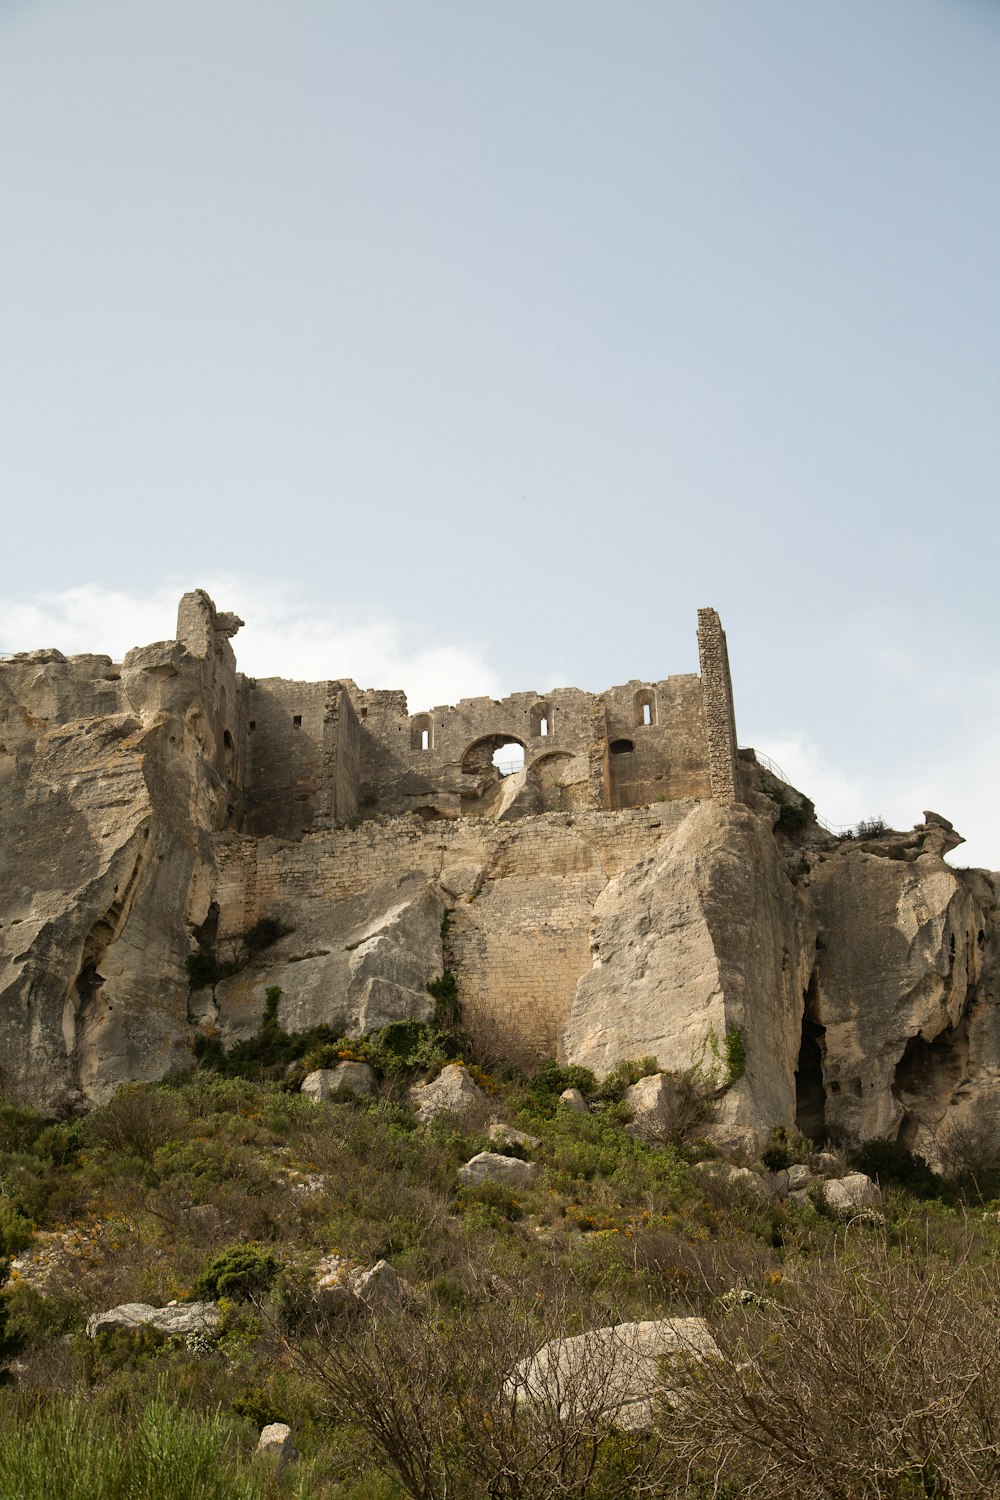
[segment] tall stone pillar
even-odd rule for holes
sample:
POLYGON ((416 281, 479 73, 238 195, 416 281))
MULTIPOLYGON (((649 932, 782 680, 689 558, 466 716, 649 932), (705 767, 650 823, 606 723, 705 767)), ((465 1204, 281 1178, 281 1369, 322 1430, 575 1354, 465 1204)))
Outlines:
POLYGON ((725 801, 742 801, 738 767, 736 731, 730 671, 726 638, 718 613, 712 607, 698 610, 698 635, 700 670, 706 727, 710 782, 713 798, 725 801))

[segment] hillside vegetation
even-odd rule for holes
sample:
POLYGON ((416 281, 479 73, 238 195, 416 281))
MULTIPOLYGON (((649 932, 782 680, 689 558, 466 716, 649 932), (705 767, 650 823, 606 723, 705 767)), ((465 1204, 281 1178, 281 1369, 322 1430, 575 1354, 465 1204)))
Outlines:
MULTIPOLYGON (((651 1062, 621 1069, 601 1088, 582 1070, 545 1065, 534 1077, 472 1071, 486 1097, 475 1115, 417 1123, 406 1085, 452 1061, 460 1043, 446 1028, 396 1027, 362 1044, 279 1033, 273 1009, 261 1036, 228 1058, 217 1053, 186 1077, 158 1085, 129 1085, 83 1121, 52 1122, 13 1106, 0 1107, 0 1237, 12 1264, 3 1298, 0 1493, 8 1500, 306 1497, 329 1500, 654 1496, 983 1497, 1000 1493, 1000 1223, 988 1153, 958 1152, 947 1182, 895 1147, 870 1151, 865 1165, 882 1182, 883 1206, 840 1221, 825 1209, 819 1173, 800 1197, 783 1196, 782 1168, 818 1163, 812 1142, 780 1136, 742 1173, 700 1141, 706 1080, 688 1079, 691 1109, 657 1140, 630 1135, 623 1091, 651 1062), (526 1409, 504 1387, 516 1365, 550 1339, 639 1319, 705 1317, 722 1358, 679 1357, 665 1364, 651 1429, 625 1432, 607 1419, 599 1368, 584 1396, 564 1390, 526 1409), (218 1302, 220 1330, 173 1340, 149 1328, 86 1333, 87 1317, 120 1304, 198 1300, 218 1302), (406 1284, 394 1305, 375 1311, 316 1298, 316 1264, 333 1254, 364 1269, 384 1258, 406 1284), (315 1103, 297 1091, 306 1068, 357 1056, 376 1067, 376 1097, 315 1103), (461 1164, 489 1149, 537 1161, 541 1170, 529 1186, 458 1183, 461 1164), (287 1421, 300 1457, 284 1467, 252 1456, 262 1426, 287 1421), (490 1121, 506 1121, 541 1144, 496 1146, 486 1132, 490 1121), (587 1113, 559 1101, 567 1085, 583 1089, 587 1113)), ((852 1168, 827 1156, 826 1176, 852 1168)))

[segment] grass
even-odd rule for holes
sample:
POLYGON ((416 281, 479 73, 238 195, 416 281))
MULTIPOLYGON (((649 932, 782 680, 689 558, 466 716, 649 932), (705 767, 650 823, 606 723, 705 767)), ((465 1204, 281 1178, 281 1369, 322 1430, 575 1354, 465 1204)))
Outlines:
MULTIPOLYGON (((927 1250, 932 1267, 1000 1269, 1000 1227, 989 1204, 966 1208, 955 1189, 922 1201, 925 1179, 897 1152, 871 1156, 886 1189, 884 1240, 876 1256, 876 1229, 845 1229, 811 1203, 760 1199, 700 1165, 709 1150, 696 1140, 658 1145, 629 1135, 622 1095, 653 1061, 623 1066, 609 1084, 548 1064, 532 1077, 479 1075, 490 1102, 477 1119, 416 1125, 404 1088, 420 1060, 439 1056, 434 1028, 408 1028, 349 1045, 377 1068, 380 1092, 373 1100, 313 1103, 279 1080, 203 1069, 163 1085, 129 1085, 78 1126, 54 1125, 29 1111, 0 1107, 0 1218, 11 1253, 30 1239, 36 1269, 13 1274, 2 1297, 19 1368, 16 1384, 0 1390, 0 1495, 18 1497, 311 1495, 319 1500, 389 1500, 407 1492, 370 1425, 330 1398, 329 1351, 371 1359, 363 1328, 318 1324, 309 1291, 317 1260, 333 1251, 366 1267, 385 1257, 412 1288, 412 1306, 389 1340, 414 1363, 381 1373, 405 1384, 422 1370, 464 1369, 484 1402, 494 1361, 558 1331, 573 1334, 612 1321, 697 1313, 718 1322, 734 1287, 766 1298, 835 1260, 848 1235, 853 1259, 840 1256, 838 1275, 858 1276, 869 1252, 883 1277, 927 1250), (122 1302, 187 1300, 206 1292, 219 1297, 224 1319, 218 1340, 185 1342, 146 1333, 85 1338, 87 1315, 122 1302), (484 1127, 491 1114, 539 1138, 540 1176, 530 1188, 458 1187, 457 1168, 489 1143, 484 1127), (259 1426, 277 1418, 290 1422, 303 1460, 280 1477, 250 1461, 259 1426), (591 1096, 590 1113, 566 1111, 557 1098, 570 1081, 591 1096), (463 1351, 476 1328, 494 1330, 496 1350, 463 1351)), ((773 1163, 810 1159, 810 1142, 782 1136, 768 1148, 773 1163)), ((482 1427, 460 1412, 468 1463, 475 1469, 482 1427)), ((596 1472, 621 1476, 603 1450, 596 1472)), ((516 1492, 525 1497, 546 1494, 540 1479, 516 1492)), ((438 1405, 426 1421, 459 1419, 438 1405)))

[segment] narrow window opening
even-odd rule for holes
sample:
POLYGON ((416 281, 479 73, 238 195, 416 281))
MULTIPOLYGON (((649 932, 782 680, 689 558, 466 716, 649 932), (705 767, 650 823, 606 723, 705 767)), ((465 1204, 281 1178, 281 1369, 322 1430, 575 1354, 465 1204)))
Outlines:
POLYGON ((295 728, 300 728, 302 724, 302 715, 293 715, 293 724, 295 728))
POLYGON ((368 710, 365 706, 360 709, 360 715, 361 719, 365 719, 367 716, 368 710))
POLYGON ((255 720, 249 720, 249 732, 253 733, 256 729, 256 724, 255 720))
POLYGON ((430 746, 429 744, 430 738, 429 730, 425 729, 421 731, 421 751, 428 751, 430 746))
POLYGON ((643 725, 648 726, 651 724, 651 708, 648 702, 643 705, 643 725))
POLYGON ((547 737, 548 733, 548 718, 542 717, 540 724, 540 737, 547 737))

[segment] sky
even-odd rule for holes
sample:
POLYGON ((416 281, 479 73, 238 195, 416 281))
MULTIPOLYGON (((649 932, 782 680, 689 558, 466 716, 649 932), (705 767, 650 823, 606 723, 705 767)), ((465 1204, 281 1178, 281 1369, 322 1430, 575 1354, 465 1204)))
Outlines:
POLYGON ((968 840, 951 861, 1000 868, 1000 650, 996 587, 1000 458, 1000 5, 988 0, 280 0, 0 0, 0 651, 47 645, 109 652, 172 635, 178 595, 200 585, 248 622, 234 644, 246 672, 406 688, 413 712, 464 696, 575 685, 590 690, 697 669, 696 608, 716 606, 728 632, 740 742, 766 752, 836 825, 879 814, 906 829, 929 807, 952 819, 968 840))

